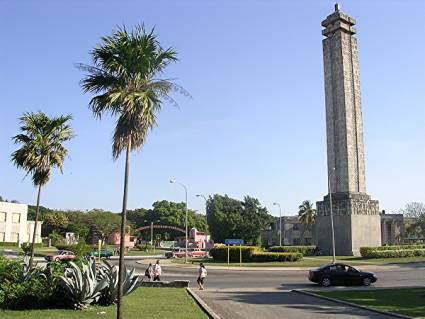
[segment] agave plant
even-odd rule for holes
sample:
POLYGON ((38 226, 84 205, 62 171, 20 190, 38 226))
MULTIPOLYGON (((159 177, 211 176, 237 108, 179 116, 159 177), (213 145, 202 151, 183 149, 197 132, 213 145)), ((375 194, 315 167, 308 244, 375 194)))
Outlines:
MULTIPOLYGON (((105 305, 110 305, 117 302, 118 294, 118 281, 119 275, 118 266, 112 265, 105 260, 100 269, 99 273, 99 277, 106 279, 108 284, 102 292, 102 295, 99 301, 100 304, 105 305)), ((133 292, 136 288, 140 287, 142 282, 139 275, 134 274, 135 270, 134 268, 128 270, 124 264, 124 277, 122 282, 123 286, 123 296, 127 295, 133 292)))
POLYGON ((65 270, 65 275, 58 278, 58 283, 68 299, 67 301, 76 309, 81 309, 85 308, 91 304, 97 302, 101 296, 102 291, 108 284, 107 278, 103 277, 97 276, 96 271, 96 265, 94 260, 91 260, 88 265, 83 263, 82 269, 73 262, 70 262, 70 267, 65 270))

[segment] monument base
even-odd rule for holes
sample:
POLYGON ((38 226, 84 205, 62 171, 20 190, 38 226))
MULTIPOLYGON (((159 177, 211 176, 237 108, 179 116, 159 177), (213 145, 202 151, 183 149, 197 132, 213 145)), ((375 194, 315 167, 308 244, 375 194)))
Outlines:
MULTIPOLYGON (((335 247, 336 255, 347 255, 360 256, 360 247, 369 246, 381 246, 381 224, 379 210, 379 204, 377 200, 372 200, 369 195, 362 193, 332 193, 332 204, 335 239, 335 247)), ((316 223, 316 243, 319 249, 326 255, 332 255, 332 236, 330 206, 329 195, 325 195, 324 200, 316 203, 317 210, 316 223)))

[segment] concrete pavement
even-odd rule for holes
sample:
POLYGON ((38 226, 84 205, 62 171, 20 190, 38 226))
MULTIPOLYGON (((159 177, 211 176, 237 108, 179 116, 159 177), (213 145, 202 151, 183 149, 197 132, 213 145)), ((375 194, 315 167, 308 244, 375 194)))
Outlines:
POLYGON ((286 290, 278 291, 269 291, 259 290, 257 291, 227 291, 223 292, 215 291, 201 291, 195 292, 223 319, 256 319, 260 318, 275 319, 308 319, 312 318, 317 319, 378 319, 389 319, 394 317, 376 313, 354 307, 339 304, 329 301, 304 295, 297 294, 286 290))
MULTIPOLYGON (((307 269, 284 269, 260 270, 246 269, 242 271, 236 268, 222 269, 214 269, 207 266, 208 272, 206 283, 207 290, 201 291, 196 290, 197 267, 180 267, 173 264, 163 263, 163 280, 169 280, 186 279, 191 281, 190 285, 194 290, 222 319, 279 318, 292 319, 307 318, 328 318, 357 319, 394 318, 361 309, 291 292, 292 289, 327 290, 345 290, 347 287, 334 287, 324 288, 307 280, 307 269)), ((372 287, 384 287, 425 286, 425 263, 406 264, 381 266, 371 266, 359 267, 365 270, 374 272, 379 279, 372 287)), ((133 261, 128 261, 127 265, 136 267, 141 274, 147 266, 133 261)), ((369 289, 369 287, 348 287, 350 289, 369 289)))

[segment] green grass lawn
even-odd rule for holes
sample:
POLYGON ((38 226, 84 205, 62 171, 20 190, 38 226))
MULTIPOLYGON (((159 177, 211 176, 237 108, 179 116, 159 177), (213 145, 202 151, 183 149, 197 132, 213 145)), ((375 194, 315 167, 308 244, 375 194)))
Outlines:
MULTIPOLYGON (((185 289, 179 288, 138 288, 134 293, 124 298, 123 318, 136 318, 165 319, 207 319, 208 317, 188 294, 185 289)), ((79 319, 102 318, 108 319, 116 317, 116 306, 105 307, 93 306, 83 311, 58 309, 22 311, 4 311, 0 310, 0 318, 5 319, 25 319, 29 318, 36 319, 79 319)))
MULTIPOLYGON (((337 256, 337 262, 347 263, 348 264, 359 267, 366 265, 383 265, 397 263, 425 262, 425 257, 390 258, 372 259, 368 259, 360 257, 348 256, 337 256)), ((280 262, 242 263, 242 267, 318 267, 324 264, 332 262, 332 256, 314 256, 312 257, 304 257, 303 260, 294 262, 280 262)), ((227 266, 227 262, 217 262, 211 259, 195 259, 189 259, 189 262, 193 264, 197 264, 201 262, 211 265, 223 266, 227 266)), ((184 263, 184 258, 171 259, 173 263, 184 263)), ((230 267, 239 267, 239 263, 230 263, 230 267)))
POLYGON ((384 289, 368 290, 346 291, 333 291, 323 292, 314 291, 314 293, 328 297, 339 299, 346 301, 373 308, 379 310, 393 312, 418 318, 425 319, 425 288, 423 289, 384 289))

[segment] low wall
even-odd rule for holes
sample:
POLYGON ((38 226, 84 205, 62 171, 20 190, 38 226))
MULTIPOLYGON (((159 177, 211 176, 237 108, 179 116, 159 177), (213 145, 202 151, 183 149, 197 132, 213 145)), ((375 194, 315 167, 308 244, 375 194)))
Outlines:
POLYGON ((150 281, 143 281, 142 283, 142 287, 155 287, 178 288, 185 288, 189 287, 189 280, 177 280, 173 281, 154 281, 156 282, 150 281))

